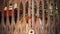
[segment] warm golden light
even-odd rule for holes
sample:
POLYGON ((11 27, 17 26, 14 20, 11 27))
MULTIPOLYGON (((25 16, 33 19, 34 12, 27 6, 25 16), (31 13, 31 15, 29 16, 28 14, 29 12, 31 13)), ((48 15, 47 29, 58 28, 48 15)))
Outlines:
POLYGON ((5 7, 4 10, 7 10, 7 7, 5 7))

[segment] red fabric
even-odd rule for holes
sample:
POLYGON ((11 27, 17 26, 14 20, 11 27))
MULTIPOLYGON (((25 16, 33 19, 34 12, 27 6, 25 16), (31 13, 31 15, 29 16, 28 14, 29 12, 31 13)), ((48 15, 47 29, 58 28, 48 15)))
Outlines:
POLYGON ((29 16, 27 16, 25 18, 27 22, 29 20, 29 16))
POLYGON ((5 9, 4 11, 4 16, 8 15, 7 14, 7 11, 5 9))
POLYGON ((34 21, 36 25, 37 18, 34 18, 34 21))
POLYGON ((12 10, 9 10, 9 16, 12 16, 12 10))
POLYGON ((1 15, 1 10, 0 13, 1 15))

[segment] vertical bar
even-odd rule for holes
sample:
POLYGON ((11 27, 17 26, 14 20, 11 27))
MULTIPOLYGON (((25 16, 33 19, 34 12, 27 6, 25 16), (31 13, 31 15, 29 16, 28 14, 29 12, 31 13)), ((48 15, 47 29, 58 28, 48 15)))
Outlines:
POLYGON ((44 0, 40 0, 42 1, 42 24, 43 22, 42 30, 43 30, 42 34, 45 34, 45 28, 44 30, 45 24, 45 20, 44 16, 45 18, 44 13, 44 0))
POLYGON ((32 27, 34 30, 34 0, 32 0, 32 27))
POLYGON ((39 4, 37 0, 37 19, 39 16, 39 4))
MULTIPOLYGON (((25 13, 26 12, 25 9, 25 3, 23 3, 23 20, 26 25, 25 13)), ((23 0, 22 2, 24 2, 23 0)))
POLYGON ((17 4, 18 2, 18 8, 17 19, 17 23, 21 23, 19 21, 19 15, 20 11, 19 13, 20 9, 19 6, 20 8, 20 0, 18 0, 17 4))
POLYGON ((0 24, 4 25, 4 14, 3 16, 4 11, 3 8, 4 10, 5 0, 3 0, 3 4, 2 2, 3 5, 1 9, 2 9, 2 23, 0 24))
POLYGON ((12 17, 11 28, 11 34, 14 34, 14 29, 15 25, 14 18, 14 0, 11 0, 12 4, 12 17))
POLYGON ((55 15, 56 9, 55 4, 55 0, 52 0, 53 4, 53 24, 54 24, 53 28, 54 28, 53 30, 54 34, 55 34, 55 23, 56 23, 55 20, 55 15))
POLYGON ((38 2, 40 1, 37 1, 37 28, 38 26, 37 31, 39 31, 35 33, 39 34, 40 30, 39 32, 40 25, 39 18, 40 20, 39 15, 39 3, 38 2))
POLYGON ((2 30, 1 33, 4 34, 4 30, 3 29, 5 25, 4 22, 4 10, 5 0, 0 1, 2 2, 2 8, 1 6, 2 16, 2 21, 1 25, 2 27, 1 26, 2 30))
POLYGON ((29 5, 28 10, 28 14, 29 18, 28 22, 29 26, 29 29, 31 29, 31 8, 30 10, 31 4, 31 0, 29 0, 29 4, 27 5, 29 5))
POLYGON ((14 0, 12 0, 12 25, 14 22, 14 14, 13 16, 14 10, 14 0))
POLYGON ((9 0, 6 1, 8 1, 7 4, 7 16, 6 25, 7 25, 11 24, 9 22, 9 14, 8 16, 9 10, 9 0))
POLYGON ((49 0, 45 0, 47 1, 47 5, 48 9, 47 7, 48 17, 48 23, 47 21, 49 29, 48 31, 48 34, 50 34, 50 13, 49 6, 50 8, 49 0))
POLYGON ((26 19, 25 19, 25 12, 27 12, 25 11, 25 3, 23 3, 23 2, 25 2, 25 1, 22 1, 23 4, 23 23, 24 23, 24 26, 22 27, 22 34, 24 33, 23 31, 25 30, 26 31, 26 19), (25 29, 24 29, 24 26, 25 26, 25 29), (24 30, 23 30, 24 29, 24 30))

